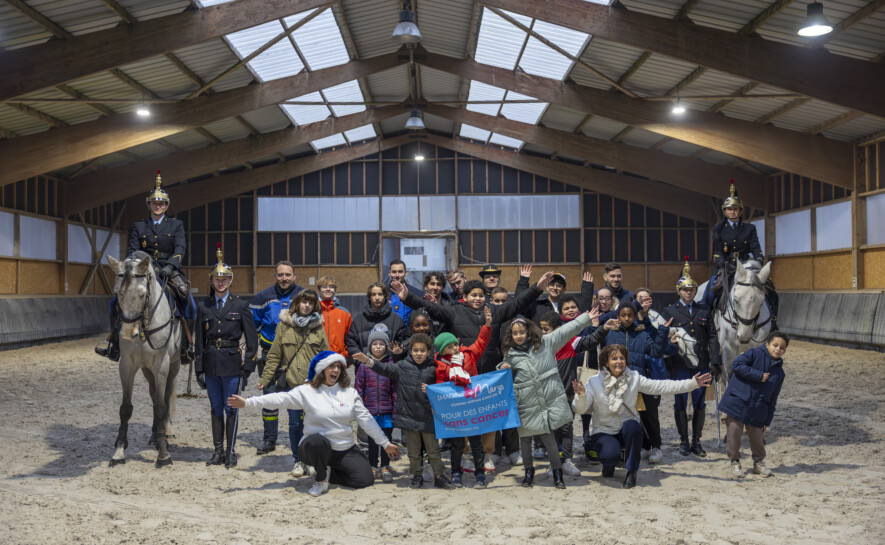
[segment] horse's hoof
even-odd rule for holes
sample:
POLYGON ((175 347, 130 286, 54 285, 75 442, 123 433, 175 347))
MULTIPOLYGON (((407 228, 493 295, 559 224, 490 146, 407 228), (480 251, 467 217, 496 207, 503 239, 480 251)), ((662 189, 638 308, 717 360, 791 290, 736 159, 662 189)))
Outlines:
POLYGON ((126 459, 124 457, 123 459, 115 460, 116 459, 111 459, 109 463, 109 467, 114 467, 118 465, 121 465, 126 463, 126 459))
POLYGON ((165 459, 157 459, 155 466, 158 469, 167 466, 172 465, 173 461, 171 457, 169 457, 165 459))

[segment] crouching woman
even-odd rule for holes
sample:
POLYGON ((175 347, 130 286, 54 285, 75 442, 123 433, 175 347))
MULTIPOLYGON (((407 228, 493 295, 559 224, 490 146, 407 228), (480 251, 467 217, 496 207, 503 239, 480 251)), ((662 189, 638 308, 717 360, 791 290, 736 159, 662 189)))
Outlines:
POLYGON ((316 355, 311 361, 308 374, 308 383, 294 388, 290 391, 264 395, 247 399, 233 394, 228 400, 229 406, 236 408, 284 408, 304 411, 304 428, 303 437, 298 447, 299 457, 305 463, 316 468, 316 481, 308 491, 311 496, 319 496, 327 491, 330 483, 352 488, 364 488, 373 484, 374 475, 368 460, 354 443, 351 422, 355 419, 364 431, 393 458, 399 457, 399 450, 388 439, 364 405, 358 393, 350 384, 350 379, 344 371, 346 362, 342 355, 329 351, 325 351, 316 355))
POLYGON ((589 379, 585 385, 577 381, 573 382, 575 397, 571 405, 576 414, 591 413, 590 443, 603 466, 602 477, 613 477, 616 464, 620 458, 622 448, 626 450, 626 464, 627 474, 623 484, 624 489, 635 487, 641 455, 643 432, 639 414, 636 408, 638 394, 659 395, 686 393, 710 384, 712 375, 698 373, 693 378, 684 380, 653 380, 627 368, 628 356, 626 347, 621 344, 613 344, 605 347, 599 355, 600 372, 589 379))

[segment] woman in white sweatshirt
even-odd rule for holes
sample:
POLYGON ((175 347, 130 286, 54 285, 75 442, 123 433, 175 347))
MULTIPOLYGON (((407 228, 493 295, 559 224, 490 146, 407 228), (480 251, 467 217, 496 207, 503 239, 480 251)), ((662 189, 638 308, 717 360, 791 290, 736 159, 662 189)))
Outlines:
POLYGON ((353 488, 364 488, 373 484, 374 475, 367 459, 354 443, 351 422, 355 419, 367 434, 393 458, 399 457, 399 449, 390 442, 364 405, 358 393, 350 384, 350 379, 344 371, 346 363, 344 357, 332 351, 325 351, 315 355, 310 364, 307 383, 289 391, 254 397, 248 399, 235 395, 228 398, 229 406, 237 408, 284 408, 304 411, 303 436, 298 448, 300 460, 316 469, 316 481, 307 493, 313 496, 319 496, 327 491, 330 483, 353 488))
POLYGON ((627 349, 623 344, 612 344, 604 348, 599 356, 599 373, 589 379, 585 385, 576 380, 573 384, 575 396, 572 402, 573 411, 577 414, 592 413, 590 443, 603 467, 602 477, 612 477, 623 447, 627 452, 626 464, 627 474, 622 487, 631 488, 636 485, 636 475, 638 471, 643 432, 636 406, 639 393, 655 395, 686 393, 711 383, 710 373, 697 374, 691 379, 677 381, 669 380, 653 380, 629 369, 627 349))

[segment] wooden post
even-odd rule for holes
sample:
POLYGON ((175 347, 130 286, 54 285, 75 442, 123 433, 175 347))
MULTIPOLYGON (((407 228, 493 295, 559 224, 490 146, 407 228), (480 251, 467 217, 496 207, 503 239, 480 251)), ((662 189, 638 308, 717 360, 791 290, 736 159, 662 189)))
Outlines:
POLYGON ((865 288, 864 267, 864 256, 861 247, 867 243, 866 199, 859 194, 868 190, 870 185, 867 178, 868 169, 866 164, 867 156, 863 147, 855 146, 854 160, 855 164, 853 182, 854 187, 851 196, 852 218, 852 238, 851 259, 852 289, 857 290, 865 288))

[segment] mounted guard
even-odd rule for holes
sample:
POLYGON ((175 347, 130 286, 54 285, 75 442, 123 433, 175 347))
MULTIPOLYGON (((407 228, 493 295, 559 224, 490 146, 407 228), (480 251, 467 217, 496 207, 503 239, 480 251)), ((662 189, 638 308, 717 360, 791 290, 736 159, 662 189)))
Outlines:
MULTIPOLYGON (((176 300, 178 312, 186 338, 181 347, 181 363, 189 363, 193 358, 193 342, 191 332, 186 319, 193 319, 195 312, 195 304, 191 295, 189 282, 181 271, 181 265, 186 249, 186 240, 183 221, 165 216, 171 200, 162 186, 162 178, 158 169, 154 190, 145 198, 151 217, 137 221, 130 231, 129 242, 126 254, 127 259, 137 251, 144 252, 151 257, 161 281, 176 300)), ((119 338, 119 314, 116 295, 111 303, 110 319, 111 331, 106 342, 98 345, 95 349, 96 353, 113 361, 120 361, 119 338)))

